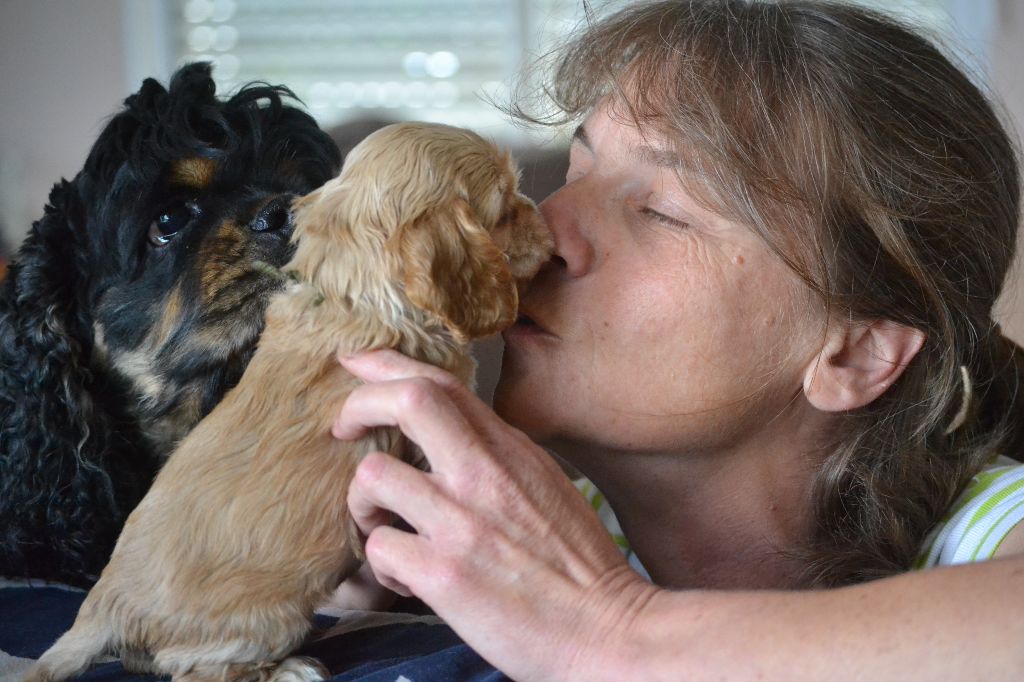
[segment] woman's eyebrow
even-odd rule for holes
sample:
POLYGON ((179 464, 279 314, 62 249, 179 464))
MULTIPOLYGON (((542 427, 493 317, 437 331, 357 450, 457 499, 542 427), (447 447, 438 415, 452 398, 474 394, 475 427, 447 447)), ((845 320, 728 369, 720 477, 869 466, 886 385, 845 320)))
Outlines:
POLYGON ((679 170, 685 167, 679 154, 671 150, 658 148, 646 145, 641 145, 630 150, 632 155, 642 163, 655 166, 679 170))
MULTIPOLYGON (((642 163, 654 166, 680 170, 685 167, 681 156, 672 150, 661 149, 647 145, 641 145, 630 149, 630 156, 642 163)), ((573 134, 573 142, 578 142, 592 152, 592 145, 583 124, 579 124, 573 134)))

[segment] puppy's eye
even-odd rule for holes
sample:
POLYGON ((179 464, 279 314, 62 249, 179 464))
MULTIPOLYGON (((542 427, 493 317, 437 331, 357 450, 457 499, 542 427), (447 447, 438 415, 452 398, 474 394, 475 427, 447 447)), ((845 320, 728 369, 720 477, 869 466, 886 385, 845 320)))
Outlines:
POLYGON ((173 237, 187 227, 190 223, 199 213, 198 207, 193 201, 171 207, 161 213, 157 217, 150 225, 148 233, 148 238, 151 244, 157 247, 161 247, 167 245, 173 237))

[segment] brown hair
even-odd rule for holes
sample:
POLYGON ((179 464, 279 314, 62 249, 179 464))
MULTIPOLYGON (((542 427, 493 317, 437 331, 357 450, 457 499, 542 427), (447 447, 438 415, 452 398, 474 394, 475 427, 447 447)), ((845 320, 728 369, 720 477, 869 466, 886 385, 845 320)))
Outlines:
POLYGON ((871 405, 844 414, 839 436, 813 481, 814 534, 803 551, 809 585, 839 585, 908 570, 930 529, 941 519, 972 476, 998 452, 1019 458, 1024 449, 1024 421, 1018 394, 1024 364, 1019 347, 1004 338, 990 316, 1014 251, 1020 207, 1020 180, 1014 146, 985 95, 929 41, 886 15, 841 3, 807 1, 672 0, 632 6, 590 26, 559 52, 552 80, 543 92, 557 105, 558 115, 544 119, 518 108, 517 115, 535 121, 563 123, 586 115, 606 94, 618 91, 640 129, 655 129, 679 141, 704 183, 705 200, 718 210, 751 226, 819 296, 831 315, 863 321, 886 319, 924 331, 928 339, 899 381, 871 405))

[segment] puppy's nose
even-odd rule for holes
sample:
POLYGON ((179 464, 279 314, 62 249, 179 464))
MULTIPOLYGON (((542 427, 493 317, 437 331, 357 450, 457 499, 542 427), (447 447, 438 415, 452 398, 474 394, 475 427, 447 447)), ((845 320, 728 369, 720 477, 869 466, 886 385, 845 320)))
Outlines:
POLYGON ((249 228, 255 232, 272 232, 284 230, 291 230, 292 224, 291 204, 294 197, 290 195, 282 195, 271 200, 260 210, 250 223, 249 228))

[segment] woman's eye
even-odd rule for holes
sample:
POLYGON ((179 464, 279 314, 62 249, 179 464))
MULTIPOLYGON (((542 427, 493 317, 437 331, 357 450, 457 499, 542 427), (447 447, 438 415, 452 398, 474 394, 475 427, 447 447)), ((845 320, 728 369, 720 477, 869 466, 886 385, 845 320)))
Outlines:
POLYGON ((687 222, 677 219, 659 212, 649 207, 643 207, 640 212, 647 217, 658 222, 674 227, 681 228, 690 227, 687 222))
POLYGON ((165 246, 198 215, 198 207, 192 201, 187 203, 172 207, 160 213, 149 226, 148 237, 151 244, 157 247, 165 246))

